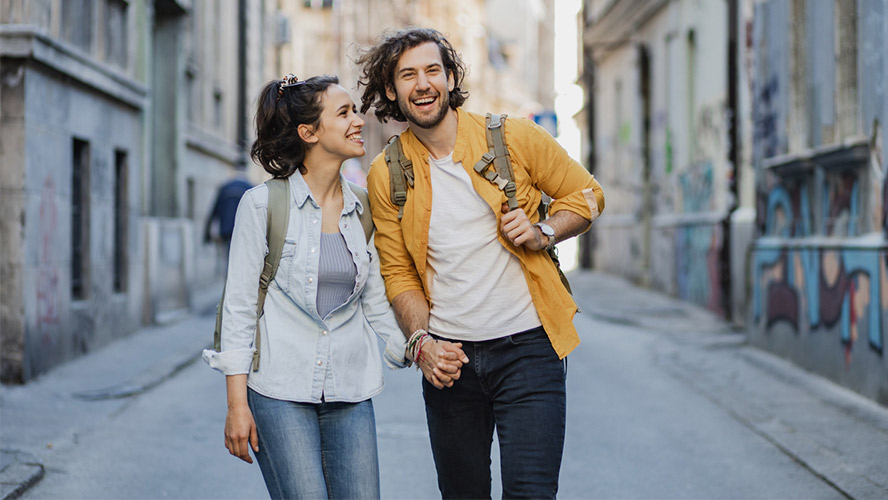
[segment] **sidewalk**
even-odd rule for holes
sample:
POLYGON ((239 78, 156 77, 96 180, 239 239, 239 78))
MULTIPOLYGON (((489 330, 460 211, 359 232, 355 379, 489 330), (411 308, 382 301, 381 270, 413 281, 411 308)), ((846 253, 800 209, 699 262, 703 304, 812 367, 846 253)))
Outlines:
MULTIPOLYGON (((662 334, 662 342, 657 344, 659 363, 676 376, 849 498, 888 498, 888 409, 771 355, 746 345, 744 335, 704 309, 633 285, 620 278, 596 272, 574 272, 568 275, 583 314, 614 323, 631 325, 662 334)), ((82 432, 99 425, 126 405, 129 396, 152 389, 197 359, 201 350, 211 343, 214 316, 192 316, 170 325, 142 329, 99 350, 64 365, 23 386, 3 386, 0 395, 0 476, 3 500, 15 498, 40 479, 44 473, 41 457, 53 449, 73 446, 82 432)))
POLYGON ((583 314, 614 323, 630 325, 663 335, 658 347, 658 363, 681 380, 847 497, 865 499, 888 498, 888 409, 870 400, 774 355, 747 345, 744 334, 705 309, 653 291, 634 286, 622 278, 595 272, 578 271, 568 275, 583 314))
POLYGON ((75 360, 68 362, 24 385, 3 385, 0 395, 0 497, 4 500, 16 498, 41 479, 44 473, 42 455, 56 449, 73 446, 77 441, 78 435, 101 424, 127 404, 127 397, 152 389, 198 358, 202 349, 211 346, 215 316, 188 316, 173 324, 145 328, 75 360))

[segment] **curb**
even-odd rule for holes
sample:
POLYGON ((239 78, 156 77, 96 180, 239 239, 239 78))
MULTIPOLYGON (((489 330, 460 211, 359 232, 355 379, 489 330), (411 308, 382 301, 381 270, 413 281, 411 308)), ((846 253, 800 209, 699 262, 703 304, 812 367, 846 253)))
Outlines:
POLYGON ((45 473, 44 467, 37 458, 27 453, 15 450, 3 449, 0 453, 0 462, 3 466, 0 470, 0 493, 2 500, 12 500, 18 498, 28 489, 42 479, 45 473))
MULTIPOLYGON (((188 349, 171 355, 129 380, 115 385, 99 389, 75 393, 71 395, 80 400, 93 401, 123 398, 143 393, 153 388, 172 377, 180 371, 201 357, 202 349, 195 351, 188 349)), ((204 348, 212 348, 210 342, 204 348)))

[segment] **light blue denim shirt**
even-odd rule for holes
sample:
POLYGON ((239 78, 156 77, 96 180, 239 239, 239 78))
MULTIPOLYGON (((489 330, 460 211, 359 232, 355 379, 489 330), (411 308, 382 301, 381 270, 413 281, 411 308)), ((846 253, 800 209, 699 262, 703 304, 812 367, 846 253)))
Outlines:
POLYGON ((375 334, 386 341, 385 362, 393 368, 406 366, 405 341, 386 297, 375 246, 372 240, 367 244, 358 213, 366 209, 343 181, 343 208, 338 225, 357 270, 355 287, 348 300, 321 319, 316 306, 322 211, 299 172, 290 177, 290 215, 287 234, 278 271, 269 287, 260 324, 260 366, 258 371, 251 371, 259 279, 267 252, 266 229, 267 186, 263 183, 247 191, 239 202, 231 244, 221 337, 221 353, 205 349, 203 356, 210 366, 227 375, 248 374, 248 387, 267 397, 298 402, 318 403, 322 400, 333 402, 359 402, 378 394, 383 388, 382 362, 375 334))

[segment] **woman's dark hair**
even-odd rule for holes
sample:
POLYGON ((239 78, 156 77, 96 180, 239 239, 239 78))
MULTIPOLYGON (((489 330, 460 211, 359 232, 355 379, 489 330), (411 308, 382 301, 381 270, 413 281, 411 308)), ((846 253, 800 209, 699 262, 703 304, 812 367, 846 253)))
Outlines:
POLYGON ((274 80, 265 85, 258 95, 258 104, 255 118, 256 138, 251 149, 251 157, 274 177, 287 178, 297 170, 305 174, 305 168, 303 163, 308 146, 299 136, 297 130, 298 125, 305 124, 318 127, 323 106, 322 96, 330 86, 338 84, 339 80, 334 76, 323 75, 310 78, 304 81, 282 87, 284 80, 274 80))
POLYGON ((446 73, 454 79, 455 85, 449 96, 451 109, 457 109, 468 99, 468 92, 460 89, 466 72, 465 66, 453 47, 441 33, 433 29, 412 27, 390 33, 384 34, 378 43, 361 54, 355 62, 363 69, 357 85, 365 87, 362 96, 361 112, 366 113, 372 105, 378 121, 386 122, 390 119, 405 123, 406 118, 401 111, 397 101, 390 101, 385 93, 387 88, 395 89, 394 76, 399 58, 407 50, 428 42, 437 44, 446 73))

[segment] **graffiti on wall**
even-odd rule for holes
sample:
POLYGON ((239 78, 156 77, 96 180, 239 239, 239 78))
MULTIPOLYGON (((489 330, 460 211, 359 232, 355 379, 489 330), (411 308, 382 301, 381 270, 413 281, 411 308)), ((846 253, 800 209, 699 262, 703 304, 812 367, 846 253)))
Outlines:
POLYGON ((679 297, 705 307, 720 315, 724 314, 720 281, 721 264, 719 258, 722 242, 721 225, 692 225, 675 228, 675 247, 677 291, 679 297))
POLYGON ((52 344, 52 339, 48 326, 59 324, 60 301, 59 292, 59 271, 54 258, 54 249, 56 244, 58 220, 58 214, 55 184, 52 175, 47 175, 43 183, 40 199, 39 254, 39 262, 36 285, 37 301, 37 326, 41 334, 41 341, 46 345, 52 344))
POLYGON ((779 144, 780 130, 778 130, 780 112, 777 100, 778 92, 780 83, 776 75, 771 75, 757 90, 757 98, 754 103, 753 140, 760 152, 759 158, 773 157, 779 153, 779 144))
POLYGON ((678 175, 678 194, 680 210, 685 213, 697 213, 707 211, 714 205, 713 178, 714 173, 712 163, 708 161, 704 161, 697 164, 678 175))
POLYGON ((825 234, 838 237, 855 236, 861 234, 860 205, 860 184, 857 172, 851 171, 842 171, 844 172, 826 174, 824 190, 825 208, 825 234))
POLYGON ((797 333, 822 331, 839 332, 839 338, 844 346, 846 358, 850 361, 851 346, 861 339, 866 339, 870 347, 881 355, 884 345, 883 330, 888 319, 888 252, 875 250, 782 247, 778 249, 759 249, 754 253, 753 272, 753 310, 755 322, 767 332, 778 322, 785 322, 797 333))

